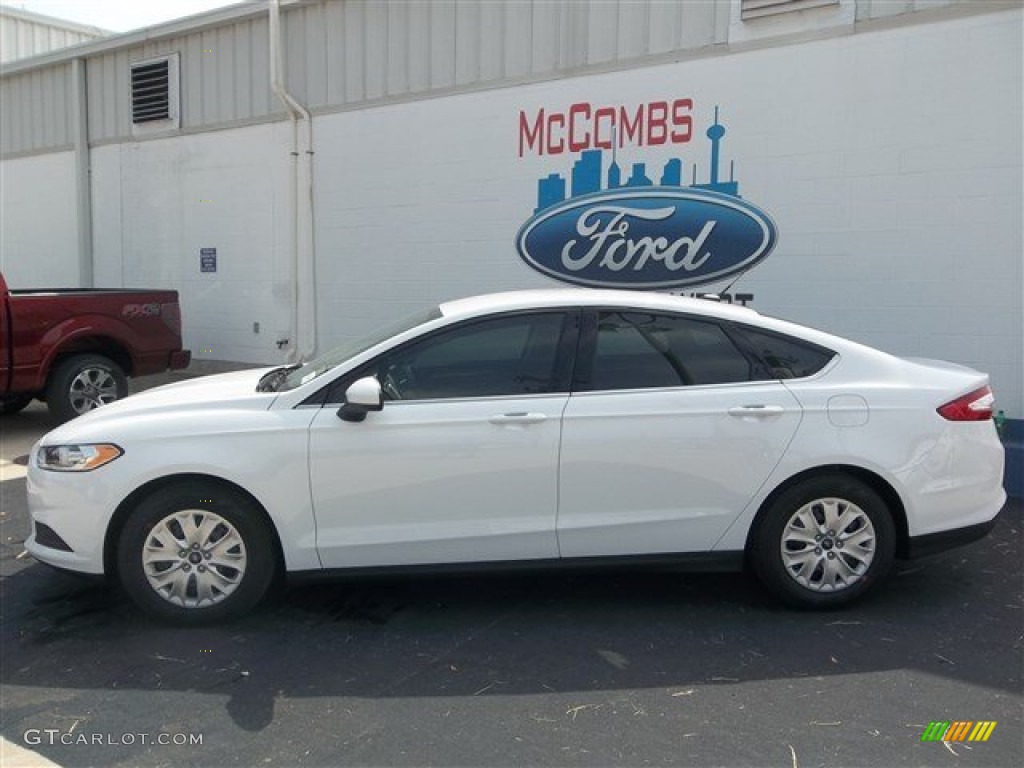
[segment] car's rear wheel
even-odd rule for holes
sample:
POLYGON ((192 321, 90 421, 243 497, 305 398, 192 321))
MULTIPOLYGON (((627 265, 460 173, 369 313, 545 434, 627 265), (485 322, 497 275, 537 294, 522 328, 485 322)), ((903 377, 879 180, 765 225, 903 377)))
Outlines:
POLYGON ((858 599, 885 579, 891 569, 895 551, 895 528, 891 512, 881 497, 871 488, 855 478, 844 475, 828 475, 808 479, 784 491, 763 512, 752 537, 750 556, 757 575, 773 593, 789 604, 807 608, 836 608, 858 599))
POLYGON ((265 594, 274 577, 277 567, 272 537, 264 517, 251 500, 234 490, 212 482, 167 486, 143 500, 126 522, 119 538, 118 565, 121 583, 136 603, 151 615, 181 623, 195 624, 221 620, 241 615, 256 605, 265 594))
POLYGON ((46 398, 51 417, 62 423, 101 406, 122 398, 128 395, 127 380, 123 371, 118 365, 105 356, 93 354, 82 354, 69 357, 62 361, 52 373, 47 387, 46 398))

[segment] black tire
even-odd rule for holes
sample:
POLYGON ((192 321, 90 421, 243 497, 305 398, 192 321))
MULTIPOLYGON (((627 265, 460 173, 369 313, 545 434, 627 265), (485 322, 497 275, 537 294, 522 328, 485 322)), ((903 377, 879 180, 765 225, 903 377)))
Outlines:
POLYGON ((63 423, 99 406, 127 396, 128 392, 127 379, 121 367, 105 356, 94 354, 81 354, 69 357, 60 362, 50 375, 46 393, 46 400, 51 417, 59 423, 63 423))
POLYGON ((886 579, 893 565, 896 533, 892 513, 877 492, 855 478, 840 473, 807 479, 784 491, 761 512, 751 537, 749 556, 755 572, 768 589, 785 603, 799 608, 828 609, 848 604, 860 598, 886 579), (834 523, 845 514, 850 522, 840 531, 834 523), (818 529, 806 530, 805 522, 818 523, 818 529), (832 516, 833 528, 828 528, 826 515, 832 516))
POLYGON ((124 589, 140 608, 154 617, 185 625, 205 624, 239 616, 251 610, 265 595, 278 570, 272 535, 264 516, 249 498, 231 488, 210 482, 193 482, 164 487, 144 499, 130 515, 119 536, 117 554, 118 574, 124 589), (195 536, 189 537, 176 516, 186 512, 185 521, 193 527, 195 536), (179 550, 167 544, 185 540, 185 546, 179 550))
POLYGON ((17 413, 24 409, 33 399, 33 395, 15 395, 1 398, 0 399, 0 415, 8 415, 17 413))

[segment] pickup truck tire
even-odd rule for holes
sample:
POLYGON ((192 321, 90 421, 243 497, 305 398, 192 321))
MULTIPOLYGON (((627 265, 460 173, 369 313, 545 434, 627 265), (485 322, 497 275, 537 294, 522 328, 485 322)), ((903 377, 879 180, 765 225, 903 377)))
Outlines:
POLYGON ((105 356, 94 354, 81 354, 65 358, 52 372, 45 392, 49 411, 53 419, 60 423, 65 422, 100 406, 122 398, 128 394, 127 379, 120 366, 105 356))
POLYGON ((247 612, 261 600, 274 580, 278 567, 272 535, 262 513, 249 498, 235 490, 217 483, 201 481, 164 486, 140 502, 121 529, 117 553, 118 573, 123 587, 136 604, 152 616, 179 624, 196 625, 232 618, 247 612))
POLYGON ((0 398, 0 415, 5 415, 17 413, 26 407, 33 399, 33 395, 15 395, 7 397, 0 398))

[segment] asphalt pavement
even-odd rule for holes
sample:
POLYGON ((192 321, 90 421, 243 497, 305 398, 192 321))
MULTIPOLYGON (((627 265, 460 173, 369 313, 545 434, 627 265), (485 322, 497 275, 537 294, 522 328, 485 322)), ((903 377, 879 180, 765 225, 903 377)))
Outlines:
POLYGON ((874 597, 845 611, 801 613, 780 607, 749 576, 632 572, 554 573, 476 577, 364 579, 280 588, 255 615, 224 626, 195 629, 172 628, 141 616, 117 589, 57 573, 21 554, 28 527, 22 463, 30 445, 47 427, 45 411, 38 404, 0 423, 0 578, 3 767, 47 760, 62 766, 532 766, 1018 766, 1024 763, 1022 503, 1010 502, 992 536, 960 550, 900 565, 889 583, 874 597), (986 742, 921 742, 930 721, 996 721, 986 742))

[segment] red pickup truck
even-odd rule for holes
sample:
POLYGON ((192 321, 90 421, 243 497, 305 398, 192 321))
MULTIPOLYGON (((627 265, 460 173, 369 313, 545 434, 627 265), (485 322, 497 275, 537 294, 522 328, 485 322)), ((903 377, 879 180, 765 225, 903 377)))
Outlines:
POLYGON ((180 309, 176 290, 110 290, 96 289, 10 290, 0 273, 0 415, 20 411, 35 397, 46 401, 53 418, 61 423, 128 394, 126 378, 188 367, 191 352, 182 349, 180 309))

